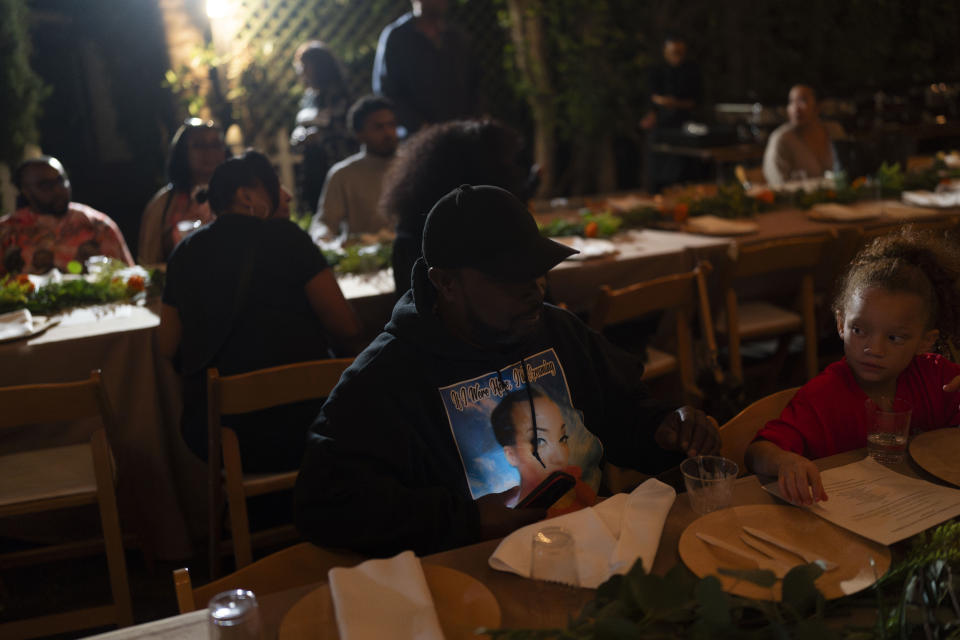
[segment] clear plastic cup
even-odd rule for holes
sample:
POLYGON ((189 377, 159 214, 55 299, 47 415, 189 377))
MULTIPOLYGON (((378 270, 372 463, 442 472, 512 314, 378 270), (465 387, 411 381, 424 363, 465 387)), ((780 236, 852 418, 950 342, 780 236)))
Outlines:
POLYGON ((262 627, 257 600, 252 590, 236 589, 230 591, 222 592, 213 597, 208 603, 208 627, 210 640, 261 640, 262 634, 262 627))
POLYGON ((579 575, 577 563, 576 548, 573 536, 564 528, 556 526, 548 526, 539 530, 533 537, 532 550, 531 577, 536 580, 555 582, 572 586, 579 586, 579 575))
POLYGON ((904 458, 908 439, 912 409, 908 401, 898 398, 881 406, 869 399, 866 402, 868 424, 867 445, 869 455, 875 460, 883 464, 896 464, 902 462, 904 458))
POLYGON ((718 456, 695 456, 687 459, 680 465, 691 506, 694 512, 701 515, 732 506, 733 486, 739 470, 738 465, 731 460, 718 456))

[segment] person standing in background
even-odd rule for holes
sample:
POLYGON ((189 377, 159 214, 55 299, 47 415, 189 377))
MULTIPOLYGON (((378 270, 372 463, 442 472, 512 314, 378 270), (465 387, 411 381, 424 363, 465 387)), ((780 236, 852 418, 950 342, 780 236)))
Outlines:
POLYGON ((384 28, 379 38, 373 71, 372 87, 374 93, 386 96, 394 103, 400 128, 400 137, 404 138, 427 125, 475 115, 481 111, 478 102, 478 75, 467 36, 461 29, 447 21, 448 0, 412 0, 412 10, 384 28))
MULTIPOLYGON (((657 143, 666 131, 678 130, 691 119, 702 98, 702 82, 699 67, 687 58, 687 43, 682 37, 672 35, 665 38, 663 50, 664 63, 653 68, 649 77, 650 109, 641 121, 641 127, 650 131, 650 143, 657 143)), ((692 165, 689 159, 680 156, 654 153, 650 150, 647 155, 647 170, 651 191, 656 193, 666 186, 693 178, 698 176, 697 167, 692 165)))
POLYGON ((297 180, 298 209, 312 215, 317 207, 324 180, 330 168, 339 161, 356 152, 357 146, 347 129, 346 116, 350 100, 349 93, 339 63, 325 44, 319 41, 308 41, 300 46, 295 53, 294 66, 305 88, 290 141, 292 149, 303 152, 303 160, 297 180))

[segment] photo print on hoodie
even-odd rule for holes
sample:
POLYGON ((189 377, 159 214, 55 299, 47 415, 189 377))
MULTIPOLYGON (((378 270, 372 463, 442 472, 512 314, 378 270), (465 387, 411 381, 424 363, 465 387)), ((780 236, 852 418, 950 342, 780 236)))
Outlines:
POLYGON ((513 490, 506 497, 505 505, 513 507, 556 470, 568 473, 577 479, 577 486, 558 503, 551 515, 587 506, 595 499, 601 476, 599 465, 603 452, 601 442, 584 426, 582 413, 573 406, 565 373, 556 352, 552 348, 529 356, 498 371, 494 371, 444 387, 439 389, 473 498, 513 490))

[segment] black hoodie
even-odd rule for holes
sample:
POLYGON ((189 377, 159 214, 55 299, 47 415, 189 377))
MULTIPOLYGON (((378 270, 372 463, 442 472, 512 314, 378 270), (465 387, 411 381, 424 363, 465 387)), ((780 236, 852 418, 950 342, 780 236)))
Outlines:
POLYGON ((384 331, 361 353, 336 386, 312 428, 295 493, 296 522, 301 534, 316 544, 385 557, 409 548, 422 555, 479 541, 480 522, 439 389, 501 369, 552 348, 564 369, 573 406, 583 413, 583 424, 602 441, 606 461, 654 474, 680 462, 680 455, 663 452, 654 442, 653 434, 670 409, 653 401, 641 379, 643 367, 637 358, 615 347, 568 312, 546 304, 541 328, 518 344, 503 351, 481 350, 460 340, 447 331, 432 311, 436 296, 421 259, 414 269, 414 287, 399 300, 384 331))

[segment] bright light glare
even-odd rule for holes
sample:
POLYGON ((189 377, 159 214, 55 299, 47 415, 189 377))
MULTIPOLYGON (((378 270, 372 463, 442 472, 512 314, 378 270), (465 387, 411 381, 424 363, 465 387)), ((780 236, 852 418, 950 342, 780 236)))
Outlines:
POLYGON ((231 13, 233 9, 231 0, 206 0, 206 13, 209 19, 218 19, 226 17, 231 13))

